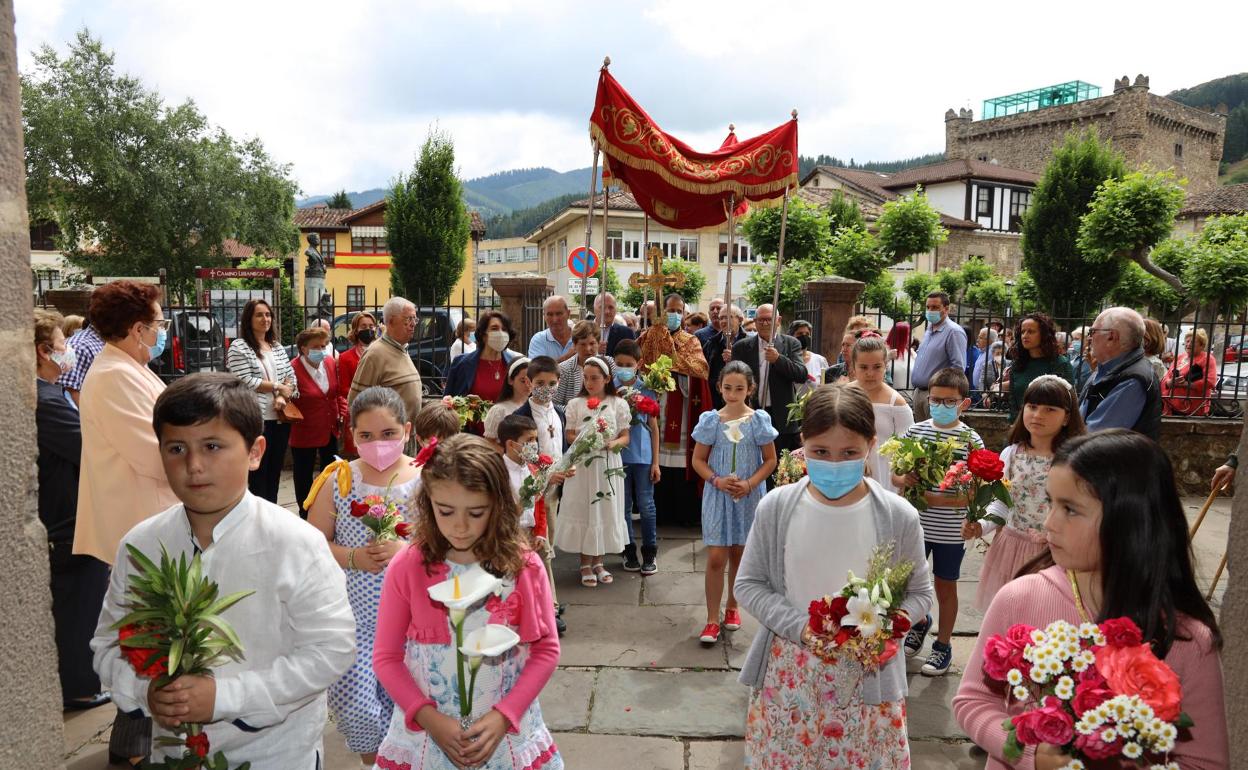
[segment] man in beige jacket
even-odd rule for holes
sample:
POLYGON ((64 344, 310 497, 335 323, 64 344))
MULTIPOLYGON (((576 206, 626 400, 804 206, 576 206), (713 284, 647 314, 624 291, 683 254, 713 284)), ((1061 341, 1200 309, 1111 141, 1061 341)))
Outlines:
POLYGON ((407 345, 413 337, 417 326, 417 314, 415 306, 409 301, 401 297, 393 297, 383 306, 383 317, 385 332, 377 342, 369 347, 361 358, 349 391, 348 402, 352 402, 363 390, 373 386, 389 387, 399 393, 408 411, 408 421, 413 420, 422 406, 422 385, 420 375, 407 350, 407 345))

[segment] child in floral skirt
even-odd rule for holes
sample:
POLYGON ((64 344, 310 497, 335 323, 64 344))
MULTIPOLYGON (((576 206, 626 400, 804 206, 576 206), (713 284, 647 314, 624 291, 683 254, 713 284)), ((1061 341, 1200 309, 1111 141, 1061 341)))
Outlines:
POLYGON ((863 475, 875 438, 875 416, 870 398, 861 390, 844 384, 817 388, 806 404, 802 432, 808 476, 772 491, 759 504, 734 588, 744 610, 761 622, 741 671, 740 680, 752 688, 745 733, 745 766, 752 769, 869 767, 875 770, 910 768, 905 705, 907 686, 904 655, 895 655, 872 673, 848 653, 829 664, 810 650, 815 640, 808 621, 810 602, 840 593, 850 571, 863 576, 877 548, 891 549, 892 564, 913 566, 900 606, 905 618, 925 617, 934 598, 918 514, 908 502, 863 475))
POLYGON ((455 770, 464 766, 492 770, 530 770, 563 768, 563 761, 544 722, 537 697, 554 672, 560 654, 553 607, 543 563, 524 543, 519 528, 519 511, 503 458, 491 442, 461 433, 424 449, 415 541, 397 555, 387 573, 382 592, 374 659, 377 677, 397 704, 375 765, 382 770, 455 770), (465 649, 486 650, 471 680, 455 655, 458 623, 465 649), (515 643, 503 649, 470 646, 475 633, 488 635, 496 625, 507 626, 501 633, 515 643), (471 707, 467 717, 461 716, 461 689, 471 707))
POLYGON ((984 560, 977 595, 977 607, 985 612, 997 591, 1016 576, 1021 568, 1047 549, 1043 526, 1049 507, 1045 486, 1054 454, 1063 442, 1086 431, 1078 406, 1078 400, 1070 383, 1055 375, 1042 375, 1031 382, 1024 394, 1024 404, 1012 427, 1009 439, 1010 444, 1001 454, 1014 506, 1010 508, 995 500, 989 505, 989 512, 1005 519, 1007 525, 999 528, 990 521, 963 524, 963 536, 967 539, 985 536, 994 529, 998 530, 984 560))

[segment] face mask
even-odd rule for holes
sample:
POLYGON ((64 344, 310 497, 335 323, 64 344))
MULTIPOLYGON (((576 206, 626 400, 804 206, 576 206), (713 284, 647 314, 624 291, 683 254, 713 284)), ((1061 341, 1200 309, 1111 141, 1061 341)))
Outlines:
POLYGON ((667 315, 667 327, 670 332, 675 332, 680 328, 682 319, 682 314, 674 312, 669 312, 667 315))
POLYGON ((392 440, 380 440, 359 444, 357 448, 361 459, 377 471, 383 471, 391 466, 403 453, 406 439, 396 439, 392 440))
POLYGON ((537 464, 540 454, 540 449, 537 441, 531 441, 521 445, 519 452, 520 457, 526 462, 532 464, 537 464))
POLYGON ((1079 356, 1081 352, 1081 342, 1075 341, 1077 342, 1072 343, 1070 349, 1071 353, 1075 356, 1079 356))
POLYGON ((935 325, 940 323, 942 319, 942 313, 939 311, 926 310, 924 314, 925 319, 929 325, 935 325))
POLYGON ((157 339, 155 344, 149 347, 150 358, 153 360, 159 358, 165 349, 167 338, 167 330, 162 328, 157 330, 156 335, 157 339))
POLYGON ((636 374, 635 369, 631 367, 617 367, 615 371, 615 377, 618 383, 625 385, 628 385, 634 381, 636 374))
POLYGON ((306 355, 307 359, 313 364, 318 365, 325 359, 325 349, 310 349, 306 355))
POLYGON ((807 472, 811 482, 819 492, 829 499, 839 499, 854 489, 864 478, 865 460, 861 459, 836 462, 807 459, 807 472))
POLYGON ((548 403, 552 400, 556 390, 556 386, 552 385, 533 385, 530 395, 532 399, 540 403, 548 403))
POLYGON ((357 331, 356 336, 358 341, 368 345, 373 342, 375 338, 375 330, 370 328, 365 328, 357 331))
POLYGON ((951 407, 939 404, 930 404, 929 409, 933 423, 937 425, 951 425, 957 422, 959 418, 959 410, 957 406, 951 407))
POLYGON ((502 352, 506 347, 509 341, 509 336, 506 331, 498 330, 493 330, 488 332, 487 337, 487 345, 496 352, 502 352))
POLYGON ((59 366, 62 372, 69 372, 77 365, 76 352, 73 348, 67 347, 64 352, 51 351, 50 355, 50 359, 59 366))
POLYGON ((804 335, 797 338, 803 350, 809 350, 811 341, 809 336, 804 335))

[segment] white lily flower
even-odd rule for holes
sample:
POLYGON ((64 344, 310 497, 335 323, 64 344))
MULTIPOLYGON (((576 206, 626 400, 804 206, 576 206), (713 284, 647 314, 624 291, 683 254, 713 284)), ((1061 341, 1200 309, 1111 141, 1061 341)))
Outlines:
POLYGON ((472 670, 479 668, 484 657, 493 657, 503 654, 518 644, 520 640, 519 636, 507 626, 498 624, 488 624, 471 632, 464 638, 464 644, 458 649, 467 658, 469 665, 472 670))
POLYGON ((890 587, 888 581, 888 570, 885 570, 884 578, 881 582, 882 592, 885 602, 885 606, 891 606, 893 599, 890 587))
POLYGON ((478 566, 474 566, 463 574, 430 586, 427 590, 432 599, 446 606, 450 612, 451 621, 455 626, 460 623, 468 609, 491 593, 500 594, 503 588, 503 580, 491 574, 478 566))
POLYGON ((880 618, 877 607, 870 597, 866 588, 860 588, 856 595, 848 599, 847 606, 847 614, 841 621, 841 625, 846 627, 857 626, 862 637, 869 637, 875 635, 880 629, 880 618))
POLYGON ((725 422, 724 425, 724 432, 727 439, 735 445, 744 439, 744 434, 740 428, 741 423, 747 418, 739 418, 741 419, 725 422))

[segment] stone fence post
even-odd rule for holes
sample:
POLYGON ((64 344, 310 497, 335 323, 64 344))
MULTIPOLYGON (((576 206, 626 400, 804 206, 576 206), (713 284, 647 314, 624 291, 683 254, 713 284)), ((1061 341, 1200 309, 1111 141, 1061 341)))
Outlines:
POLYGON ((805 282, 802 290, 804 297, 821 306, 818 353, 834 363, 838 355, 842 336, 849 318, 853 315, 857 302, 866 287, 863 282, 836 276, 827 276, 805 282))
POLYGON ((501 311, 511 320, 514 332, 510 347, 522 353, 526 353, 528 342, 532 335, 544 328, 544 322, 538 312, 532 319, 526 317, 525 306, 539 304, 553 292, 553 284, 545 276, 530 273, 517 275, 492 277, 491 284, 494 291, 499 297, 501 302, 501 311))
POLYGON ((0 584, 5 588, 0 594, 0 649, 0 680, 5 683, 0 701, 0 767, 44 766, 61 767, 65 749, 51 607, 48 537, 37 515, 35 466, 36 450, 34 359, 29 227, 25 194, 25 165, 12 0, 0 0, 0 349, 9 365, 0 372, 0 407, 9 416, 5 430, 6 447, 0 458, 0 584))

